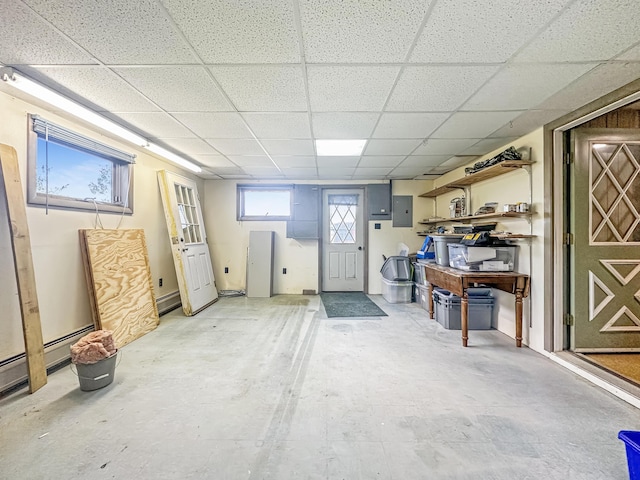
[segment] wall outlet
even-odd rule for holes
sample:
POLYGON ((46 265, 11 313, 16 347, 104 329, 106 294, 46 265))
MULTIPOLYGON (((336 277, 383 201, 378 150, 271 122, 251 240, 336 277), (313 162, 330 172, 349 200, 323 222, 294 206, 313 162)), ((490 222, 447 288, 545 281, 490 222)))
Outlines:
POLYGON ((287 273, 287 269, 285 268, 283 268, 282 273, 285 274, 287 273))
POLYGON ((159 287, 162 287, 163 285, 163 279, 161 278, 159 278, 158 283, 159 283, 159 287))
POLYGON ((224 272, 225 274, 229 273, 229 269, 228 267, 224 267, 224 272))

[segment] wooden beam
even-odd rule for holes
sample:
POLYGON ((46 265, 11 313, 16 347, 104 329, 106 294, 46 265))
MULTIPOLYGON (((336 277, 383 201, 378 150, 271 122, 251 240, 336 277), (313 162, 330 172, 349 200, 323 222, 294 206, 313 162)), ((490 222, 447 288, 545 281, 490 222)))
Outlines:
POLYGON ((44 347, 34 273, 30 239, 26 215, 25 200, 21 184, 17 154, 14 148, 0 143, 0 188, 4 193, 6 200, 8 220, 13 252, 15 269, 22 319, 29 383, 29 393, 35 392, 47 383, 47 376, 44 355, 44 347))

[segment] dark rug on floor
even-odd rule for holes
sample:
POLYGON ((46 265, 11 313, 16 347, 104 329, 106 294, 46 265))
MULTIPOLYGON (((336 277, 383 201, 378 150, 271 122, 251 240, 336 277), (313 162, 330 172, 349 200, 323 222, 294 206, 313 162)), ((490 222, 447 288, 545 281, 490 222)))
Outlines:
POLYGON ((360 317, 387 316, 387 314, 382 310, 362 292, 322 292, 320 296, 325 308, 328 318, 341 317, 360 317))

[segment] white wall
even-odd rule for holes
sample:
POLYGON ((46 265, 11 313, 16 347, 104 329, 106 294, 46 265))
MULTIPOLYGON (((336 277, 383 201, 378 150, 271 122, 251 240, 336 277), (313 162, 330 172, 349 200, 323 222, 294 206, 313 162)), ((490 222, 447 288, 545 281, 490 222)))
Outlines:
MULTIPOLYGON (((44 208, 27 206, 27 218, 31 240, 36 284, 44 341, 52 341, 92 323, 79 245, 78 229, 95 228, 95 213, 55 209, 50 208, 47 215, 44 208)), ((156 170, 167 169, 195 178, 188 173, 129 145, 113 140, 40 108, 0 92, 0 110, 2 117, 0 128, 0 143, 12 146, 17 150, 23 191, 26 198, 27 145, 28 113, 34 113, 117 148, 138 154, 134 171, 134 214, 123 218, 120 228, 142 228, 145 232, 156 297, 174 292, 178 289, 156 176, 156 170), (163 287, 158 287, 159 277, 163 277, 163 287)), ((0 360, 24 352, 21 322, 6 213, 3 205, 0 209, 0 281, 3 287, 0 291, 0 360)), ((105 228, 116 228, 120 215, 101 213, 100 217, 105 228)), ((198 179, 199 190, 202 190, 202 180, 198 179)))
MULTIPOLYGON (((301 294, 303 290, 319 291, 319 253, 318 240, 299 240, 286 238, 286 222, 282 221, 265 222, 261 221, 250 221, 240 222, 236 220, 236 186, 238 182, 229 180, 207 180, 204 185, 205 193, 204 216, 218 290, 233 290, 244 289, 246 285, 246 261, 249 233, 253 230, 271 230, 276 232, 274 268, 274 294, 301 294), (224 274, 224 267, 229 267, 229 273, 224 274), (282 273, 282 268, 287 268, 287 274, 282 273)), ((416 232, 423 229, 416 222, 432 214, 429 202, 414 198, 414 228, 392 228, 392 221, 369 221, 368 231, 369 293, 381 294, 380 272, 383 254, 388 256, 397 254, 398 242, 406 243, 414 253, 422 244, 423 238, 417 236, 416 232), (381 223, 381 230, 375 230, 373 223, 381 223)), ((432 181, 393 181, 393 195, 415 195, 431 189, 432 181)), ((350 185, 371 183, 375 182, 349 182, 350 185)), ((323 186, 330 182, 322 182, 323 186)))
MULTIPOLYGON (((531 293, 524 305, 523 342, 533 349, 543 352, 544 346, 544 298, 545 292, 543 283, 544 273, 544 219, 542 214, 544 201, 543 168, 543 129, 539 129, 471 162, 468 166, 476 162, 491 158, 512 145, 517 149, 524 147, 531 147, 531 160, 535 162, 531 169, 531 198, 529 174, 524 168, 471 186, 471 197, 472 213, 486 202, 498 201, 500 210, 503 204, 524 201, 531 203, 531 209, 534 213, 531 224, 525 219, 499 219, 497 229, 517 233, 532 233, 536 238, 518 241, 519 255, 517 270, 522 273, 528 273, 531 277, 531 293)), ((494 327, 510 336, 515 337, 515 316, 513 295, 494 290, 497 310, 494 327)), ((462 195, 462 190, 437 197, 437 215, 449 218, 449 199, 462 195)), ((464 176, 464 166, 441 177, 434 182, 437 187, 464 176)))

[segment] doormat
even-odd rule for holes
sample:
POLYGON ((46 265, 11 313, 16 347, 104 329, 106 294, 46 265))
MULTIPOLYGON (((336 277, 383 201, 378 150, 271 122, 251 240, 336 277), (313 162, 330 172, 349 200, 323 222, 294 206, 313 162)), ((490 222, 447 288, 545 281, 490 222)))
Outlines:
POLYGON ((640 386, 640 354, 636 353, 584 353, 583 356, 586 360, 628 381, 640 386))
POLYGON ((322 292, 320 296, 327 314, 328 318, 343 317, 374 317, 387 316, 387 314, 382 310, 362 292, 322 292))

